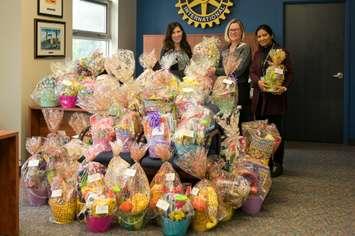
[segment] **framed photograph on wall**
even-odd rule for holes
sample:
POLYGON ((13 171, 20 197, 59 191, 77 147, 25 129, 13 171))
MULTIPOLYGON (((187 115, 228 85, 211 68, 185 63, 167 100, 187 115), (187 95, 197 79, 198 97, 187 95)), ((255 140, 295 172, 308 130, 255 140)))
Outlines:
POLYGON ((38 0, 38 5, 37 7, 38 11, 38 15, 42 15, 61 18, 63 17, 63 1, 65 0, 38 0))
POLYGON ((35 39, 35 58, 48 57, 65 57, 65 48, 66 44, 65 39, 65 22, 54 21, 38 19, 35 19, 34 23, 35 25, 35 33, 34 31, 35 39))

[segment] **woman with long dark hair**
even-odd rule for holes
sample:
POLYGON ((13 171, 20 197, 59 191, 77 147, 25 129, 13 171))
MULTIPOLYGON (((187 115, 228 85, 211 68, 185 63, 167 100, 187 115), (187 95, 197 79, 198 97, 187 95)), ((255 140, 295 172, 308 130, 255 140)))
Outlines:
POLYGON ((255 54, 253 60, 250 70, 250 75, 252 82, 253 89, 252 107, 252 111, 257 120, 268 119, 269 123, 274 123, 277 127, 282 137, 282 141, 280 145, 269 164, 272 177, 280 176, 283 172, 284 146, 284 118, 287 108, 287 91, 292 81, 292 70, 290 60, 289 53, 283 49, 286 53, 286 56, 283 62, 284 69, 279 72, 284 78, 283 84, 275 90, 271 92, 267 89, 264 79, 271 60, 270 55, 270 50, 275 49, 281 49, 280 45, 275 41, 273 32, 270 26, 263 24, 258 27, 255 32, 259 48, 255 54))
MULTIPOLYGON (((189 62, 192 55, 191 47, 187 41, 185 32, 181 25, 177 22, 173 22, 168 25, 160 56, 160 58, 168 54, 173 53, 176 57, 176 63, 170 67, 170 71, 180 79, 184 78, 184 71, 189 62)), ((154 69, 158 69, 161 67, 157 64, 154 69)))

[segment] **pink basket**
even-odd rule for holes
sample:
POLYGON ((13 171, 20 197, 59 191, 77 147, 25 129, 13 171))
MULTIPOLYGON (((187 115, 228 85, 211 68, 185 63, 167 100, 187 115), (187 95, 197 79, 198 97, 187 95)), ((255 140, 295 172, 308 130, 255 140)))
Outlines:
POLYGON ((87 230, 91 232, 97 233, 101 232, 105 232, 109 230, 113 221, 114 221, 113 216, 107 216, 99 217, 89 216, 86 220, 86 222, 87 230))
POLYGON ((46 189, 42 189, 26 188, 27 202, 28 200, 29 205, 37 207, 38 206, 46 205, 47 204, 48 194, 48 190, 46 189))
POLYGON ((63 108, 74 108, 76 106, 77 96, 69 96, 61 95, 59 98, 60 103, 63 108))

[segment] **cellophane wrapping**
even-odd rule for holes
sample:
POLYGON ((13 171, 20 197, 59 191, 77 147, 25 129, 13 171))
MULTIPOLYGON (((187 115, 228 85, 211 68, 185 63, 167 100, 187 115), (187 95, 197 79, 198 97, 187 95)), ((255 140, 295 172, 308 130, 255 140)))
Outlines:
POLYGON ((117 49, 119 50, 110 57, 106 58, 105 63, 105 68, 108 74, 112 74, 118 80, 122 83, 126 83, 132 80, 133 80, 134 71, 135 69, 135 63, 134 54, 132 51, 124 49, 117 49))
POLYGON ((43 137, 32 137, 26 139, 26 149, 31 155, 22 166, 21 169, 22 180, 23 180, 26 190, 27 195, 27 199, 30 205, 37 206, 45 204, 47 200, 48 196, 49 185, 47 179, 46 170, 47 172, 47 163, 40 153, 40 149, 43 143, 43 137))
POLYGON ((104 67, 105 59, 103 55, 103 53, 96 49, 93 53, 86 57, 80 58, 76 63, 76 73, 77 73, 82 76, 88 76, 95 77, 99 75, 104 72, 105 68, 104 67))
POLYGON ((159 199, 163 197, 164 194, 169 193, 183 194, 183 187, 181 183, 180 179, 177 173, 169 162, 164 162, 154 177, 150 184, 151 198, 149 204, 149 216, 152 218, 156 217, 159 213, 156 206, 159 199))
POLYGON ((137 78, 137 80, 142 81, 144 81, 143 82, 151 79, 154 72, 153 69, 158 60, 154 49, 152 51, 148 53, 144 53, 140 55, 139 60, 140 64, 144 69, 144 70, 137 78))
POLYGON ((271 49, 269 53, 271 60, 265 74, 264 79, 264 83, 266 90, 266 91, 273 92, 278 90, 282 85, 285 79, 285 65, 283 65, 283 63, 286 58, 286 52, 281 49, 271 49))
POLYGON ((149 154, 151 157, 160 158, 162 157, 164 159, 165 155, 159 157, 156 152, 156 147, 159 146, 162 155, 168 148, 170 151, 171 140, 171 136, 174 131, 175 127, 175 122, 173 117, 171 113, 165 114, 161 114, 158 112, 151 112, 143 118, 143 125, 144 133, 148 142, 149 146, 149 154))
POLYGON ((55 78, 51 76, 45 76, 37 83, 35 88, 31 94, 31 98, 33 99, 35 103, 41 107, 56 107, 58 103, 58 97, 57 84, 55 78))
POLYGON ((217 190, 214 185, 208 180, 204 179, 197 183, 194 187, 191 192, 191 202, 193 207, 195 211, 192 221, 192 225, 194 230, 200 232, 206 231, 211 229, 218 224, 218 207, 219 207, 217 190))
POLYGON ((137 230, 143 228, 143 219, 146 213, 149 204, 150 198, 150 189, 148 179, 144 171, 138 162, 134 164, 134 165, 124 171, 123 176, 120 182, 120 197, 118 201, 118 214, 119 222, 123 227, 137 230))
POLYGON ((78 112, 74 112, 71 116, 68 123, 70 126, 74 131, 76 135, 78 135, 87 128, 90 124, 89 115, 85 113, 78 112))
POLYGON ((196 148, 198 149, 185 153, 184 155, 180 156, 176 159, 175 160, 175 164, 184 171, 192 176, 196 177, 197 178, 202 179, 205 177, 207 169, 207 155, 208 151, 205 148, 201 147, 196 148))
POLYGON ((138 112, 130 111, 128 111, 120 117, 117 124, 115 128, 116 136, 116 140, 121 140, 124 144, 124 146, 122 152, 128 152, 130 151, 130 147, 133 141, 137 139, 142 134, 143 130, 141 118, 138 112))
POLYGON ((112 141, 115 135, 114 128, 113 129, 114 124, 114 120, 112 117, 108 117, 102 116, 96 114, 90 117, 91 131, 93 141, 93 145, 85 152, 85 156, 87 160, 94 160, 96 156, 100 153, 104 151, 110 151, 111 147, 109 142, 112 141))
POLYGON ((214 37, 204 37, 201 42, 195 45, 193 49, 193 59, 197 60, 202 58, 206 58, 211 61, 210 62, 212 66, 213 65, 217 66, 220 58, 220 52, 219 48, 220 44, 220 40, 218 38, 214 37))

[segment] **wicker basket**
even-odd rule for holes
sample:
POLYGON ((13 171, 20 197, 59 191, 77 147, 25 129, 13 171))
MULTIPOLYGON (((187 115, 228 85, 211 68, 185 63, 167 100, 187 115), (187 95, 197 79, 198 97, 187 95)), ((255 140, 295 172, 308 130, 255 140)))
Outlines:
POLYGON ((77 205, 77 201, 75 198, 68 202, 64 202, 63 204, 59 203, 55 200, 51 199, 49 199, 49 205, 50 205, 53 218, 54 221, 59 224, 67 224, 73 222, 75 218, 75 216, 77 205))

